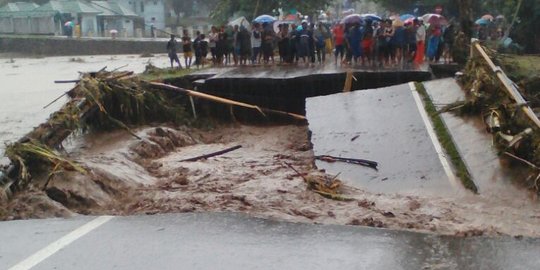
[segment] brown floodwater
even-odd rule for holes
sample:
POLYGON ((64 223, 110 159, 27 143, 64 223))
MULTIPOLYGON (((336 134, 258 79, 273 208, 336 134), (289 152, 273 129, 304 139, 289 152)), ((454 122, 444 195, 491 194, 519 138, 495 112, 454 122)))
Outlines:
MULTIPOLYGON (((160 67, 167 67, 169 63, 166 55, 157 55, 147 58, 143 58, 138 55, 110 55, 88 56, 70 56, 37 58, 11 57, 7 55, 0 55, 0 153, 3 157, 4 144, 17 140, 33 128, 46 120, 51 113, 59 109, 67 99, 63 98, 46 108, 42 108, 47 104, 73 87, 75 83, 63 84, 55 84, 54 80, 64 80, 77 79, 80 72, 96 71, 106 66, 108 70, 124 67, 120 70, 129 70, 137 72, 142 72, 149 61, 154 65, 160 67)), ((5 157, 2 162, 6 162, 5 157)))

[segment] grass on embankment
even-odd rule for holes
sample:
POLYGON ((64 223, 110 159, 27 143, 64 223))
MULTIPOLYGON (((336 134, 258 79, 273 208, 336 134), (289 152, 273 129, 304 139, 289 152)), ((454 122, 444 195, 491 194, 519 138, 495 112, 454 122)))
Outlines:
POLYGON ((190 68, 192 69, 185 69, 187 68, 179 69, 175 68, 171 69, 168 68, 164 69, 148 70, 144 72, 139 74, 139 76, 142 80, 151 81, 162 81, 168 79, 182 77, 190 74, 200 70, 201 69, 190 68))
POLYGON ((447 155, 448 155, 453 166, 455 168, 456 174, 460 179, 464 186, 475 193, 478 193, 478 189, 473 180, 469 171, 458 150, 445 124, 428 94, 423 84, 421 83, 415 83, 416 90, 422 97, 425 109, 431 120, 433 127, 438 138, 447 155))

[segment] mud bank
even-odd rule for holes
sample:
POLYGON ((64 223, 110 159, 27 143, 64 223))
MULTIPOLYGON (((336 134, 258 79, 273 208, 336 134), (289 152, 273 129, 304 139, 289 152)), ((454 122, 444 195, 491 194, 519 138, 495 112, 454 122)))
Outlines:
POLYGON ((472 195, 454 198, 419 197, 394 194, 376 194, 350 187, 343 187, 342 192, 347 201, 330 200, 306 189, 306 184, 302 178, 285 165, 285 161, 306 175, 322 175, 313 165, 313 154, 307 138, 307 127, 295 125, 269 126, 222 125, 206 130, 183 127, 150 127, 138 129, 136 133, 144 139, 139 141, 123 131, 80 137, 67 148, 71 157, 86 167, 90 173, 86 175, 75 173, 57 173, 44 188, 48 176, 44 175, 26 191, 17 194, 1 211, 2 219, 40 218, 81 214, 100 214, 123 215, 167 213, 176 212, 239 212, 258 217, 306 223, 359 225, 463 236, 494 235, 504 234, 540 237, 540 211, 531 205, 510 205, 500 203, 493 199, 472 195), (181 160, 221 150, 235 145, 243 145, 240 149, 220 156, 193 162, 181 162, 181 160))

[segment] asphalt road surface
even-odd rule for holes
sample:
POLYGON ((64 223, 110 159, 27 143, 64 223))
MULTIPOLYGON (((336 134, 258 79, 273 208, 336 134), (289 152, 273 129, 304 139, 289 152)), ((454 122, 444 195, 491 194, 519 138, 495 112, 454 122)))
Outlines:
POLYGON ((463 238, 377 229, 365 227, 301 224, 264 220, 231 213, 192 213, 120 217, 92 217, 84 216, 67 219, 12 221, 0 223, 0 236, 3 240, 0 246, 0 269, 251 269, 540 269, 540 239, 518 239, 509 237, 489 238, 478 237, 463 238))
POLYGON ((373 160, 379 163, 378 171, 357 165, 337 162, 333 163, 317 161, 317 166, 332 174, 340 173, 340 178, 350 184, 375 192, 414 194, 453 194, 459 192, 461 185, 457 181, 441 149, 439 141, 434 133, 418 95, 410 84, 403 84, 384 88, 357 91, 310 98, 306 99, 306 114, 312 136, 313 149, 316 155, 322 155, 373 160))

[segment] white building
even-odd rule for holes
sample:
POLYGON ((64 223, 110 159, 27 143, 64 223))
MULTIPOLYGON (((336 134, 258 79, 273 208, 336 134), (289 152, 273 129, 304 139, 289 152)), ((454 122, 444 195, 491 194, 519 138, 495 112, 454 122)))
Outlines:
POLYGON ((144 26, 146 35, 149 36, 150 34, 150 28, 152 24, 156 29, 165 29, 166 25, 166 17, 165 0, 115 0, 122 4, 131 8, 138 15, 144 19, 144 26))
POLYGON ((114 1, 92 1, 91 3, 94 8, 101 11, 101 13, 97 15, 98 30, 101 36, 108 36, 111 30, 115 30, 118 31, 120 37, 133 37, 134 35, 135 24, 134 21, 140 19, 140 18, 130 7, 118 2, 114 1))

